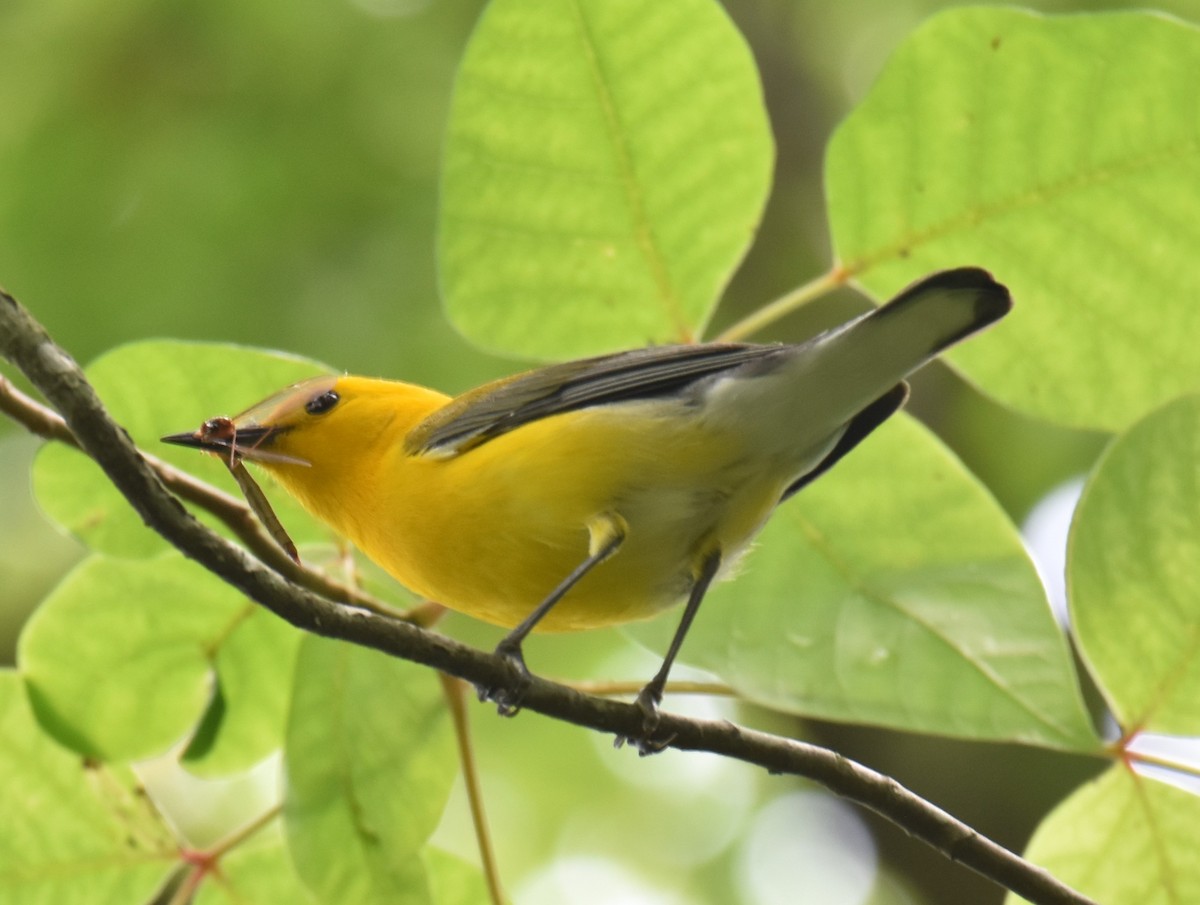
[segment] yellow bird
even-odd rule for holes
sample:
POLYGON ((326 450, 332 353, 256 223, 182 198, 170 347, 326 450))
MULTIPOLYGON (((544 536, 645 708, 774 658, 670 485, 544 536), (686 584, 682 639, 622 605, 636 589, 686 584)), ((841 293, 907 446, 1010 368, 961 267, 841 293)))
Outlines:
POLYGON ((687 604, 662 668, 638 696, 650 738, 669 670, 708 586, 737 560, 779 503, 826 471, 904 403, 908 390, 904 378, 947 347, 1001 318, 1012 307, 1008 291, 979 268, 964 268, 936 273, 904 291, 888 304, 799 345, 703 344, 654 347, 549 366, 484 385, 455 398, 417 385, 352 376, 314 378, 286 389, 231 419, 215 419, 199 431, 164 437, 165 441, 256 461, 309 510, 415 593, 472 616, 512 629, 496 649, 515 667, 513 687, 485 692, 506 712, 515 712, 527 675, 520 644, 532 630, 571 631, 644 619, 686 598, 687 604))

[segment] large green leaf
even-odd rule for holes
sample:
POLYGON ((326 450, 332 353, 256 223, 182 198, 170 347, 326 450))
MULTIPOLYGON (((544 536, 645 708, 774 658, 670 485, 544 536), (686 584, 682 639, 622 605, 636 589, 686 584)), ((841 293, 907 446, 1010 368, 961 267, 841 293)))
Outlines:
POLYGON ((834 243, 841 265, 881 298, 928 271, 960 263, 985 265, 1013 289, 1017 309, 985 342, 968 343, 950 356, 967 374, 1003 401, 1034 414, 1072 425, 1116 429, 1186 389, 1200 385, 1200 360, 1192 342, 1200 333, 1200 257, 1200 100, 1194 88, 1200 65, 1200 30, 1173 19, 1140 13, 1045 18, 1014 10, 960 8, 934 17, 903 43, 864 102, 837 131, 828 148, 826 181, 834 243))
POLYGON ((297 870, 324 905, 431 903, 431 893, 421 853, 444 808, 457 765, 447 709, 436 674, 425 668, 358 647, 309 635, 301 645, 285 749, 288 784, 285 811, 287 838, 297 870))
MULTIPOLYGON (((1104 905, 1182 905, 1200 901, 1200 862, 1195 849, 1196 827, 1200 825, 1200 797, 1142 776, 1118 763, 1096 780, 1076 791, 1042 822, 1029 844, 1025 857, 1044 867, 1062 881, 1104 905)), ((1010 893, 1005 905, 1026 901, 1010 893)))
POLYGON ((82 753, 106 761, 125 761, 156 754, 187 735, 214 698, 214 682, 226 688, 213 705, 218 708, 207 742, 214 760, 209 771, 249 766, 280 745, 288 686, 279 678, 289 676, 296 649, 296 632, 243 598, 236 590, 180 556, 165 556, 150 560, 118 560, 95 556, 79 565, 42 604, 20 638, 18 660, 40 720, 56 737, 82 753), (219 739, 222 723, 230 727, 231 739, 219 739))
POLYGON ((128 777, 101 766, 91 766, 47 737, 31 713, 19 678, 12 672, 0 670, 0 808, 5 824, 0 836, 0 900, 23 905, 88 905, 99 902, 126 903, 147 902, 165 882, 176 864, 177 850, 165 828, 133 789, 128 777))
MULTIPOLYGON (((88 377, 113 416, 141 447, 158 457, 240 497, 240 491, 217 458, 159 442, 162 435, 197 429, 205 419, 239 412, 286 385, 329 370, 315 362, 278 353, 221 344, 209 344, 162 340, 140 342, 119 347, 100 357, 86 369, 88 377)), ((89 458, 61 444, 47 444, 34 465, 34 485, 39 503, 54 520, 98 551, 125 556, 149 556, 168 550, 167 544, 146 525, 89 458)), ((275 493, 271 501, 296 542, 328 536, 285 494, 275 493)))
MULTIPOLYGON (((1094 750, 1099 745, 1082 704, 1067 645, 1049 610, 1042 586, 1013 526, 996 503, 951 454, 914 420, 898 415, 831 472, 776 512, 736 579, 713 589, 683 649, 683 658, 720 675, 747 698, 778 709, 822 717, 967 738, 1017 741, 1067 749, 1094 750)), ((679 616, 674 612, 652 625, 660 646, 679 616)))
POLYGON ((1079 502, 1072 527, 1067 566, 1071 612, 1080 651, 1123 729, 1200 736, 1200 434, 1200 396, 1186 396, 1153 413, 1116 440, 1101 459, 1079 502))
POLYGON ((439 249, 442 286, 449 315, 466 335, 484 347, 539 357, 568 357, 656 340, 685 339, 697 335, 755 232, 769 185, 773 152, 757 71, 745 43, 714 0, 682 0, 649 4, 636 0, 568 0, 558 3, 492 0, 476 28, 458 73, 444 164, 439 249))

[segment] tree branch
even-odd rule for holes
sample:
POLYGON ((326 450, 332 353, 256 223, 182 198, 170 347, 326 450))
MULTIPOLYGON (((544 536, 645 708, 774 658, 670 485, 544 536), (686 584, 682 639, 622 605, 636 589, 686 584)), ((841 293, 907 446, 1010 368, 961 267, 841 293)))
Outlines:
MULTIPOLYGON (((406 613, 356 588, 336 581, 323 572, 308 568, 291 559, 289 555, 265 530, 250 508, 240 500, 143 451, 142 459, 158 476, 162 483, 181 498, 206 510, 227 526, 256 557, 292 581, 335 601, 426 625, 436 620, 438 613, 425 605, 406 613)), ((0 411, 36 435, 82 449, 81 444, 61 416, 20 391, 0 374, 0 411)))
MULTIPOLYGON (((13 298, 0 290, 0 353, 19 368, 58 411, 80 447, 98 463, 146 523, 184 553, 297 628, 368 647, 449 673, 481 687, 505 684, 511 677, 506 662, 394 617, 335 604, 265 567, 246 552, 203 526, 167 490, 159 475, 107 413, 77 364, 13 298)), ((949 857, 1038 905, 1097 905, 1088 899, 889 778, 829 750, 718 721, 695 719, 663 713, 659 727, 675 749, 711 752, 760 766, 773 773, 803 776, 873 810, 949 857)), ((522 701, 525 709, 617 736, 635 737, 642 731, 643 713, 634 705, 591 696, 534 676, 522 701)), ((280 566, 291 562, 282 555, 280 566)))

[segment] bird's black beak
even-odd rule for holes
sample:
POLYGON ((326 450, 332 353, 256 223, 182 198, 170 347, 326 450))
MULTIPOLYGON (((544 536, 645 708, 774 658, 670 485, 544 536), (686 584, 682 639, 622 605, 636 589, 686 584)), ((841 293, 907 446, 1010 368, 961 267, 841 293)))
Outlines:
POLYGON ((205 436, 203 429, 194 432, 169 435, 160 438, 160 442, 208 451, 227 451, 236 445, 237 450, 248 458, 253 458, 255 448, 263 444, 275 432, 270 428, 239 429, 234 437, 215 437, 205 436))
POLYGON ((251 426, 239 427, 229 418, 219 417, 208 420, 196 432, 173 434, 160 438, 162 442, 210 452, 227 454, 250 460, 282 462, 307 465, 306 461, 270 452, 267 448, 272 438, 283 431, 271 426, 251 426))
POLYGON ((187 447, 201 449, 212 449, 211 443, 200 436, 200 431, 189 433, 183 433, 165 436, 160 438, 161 442, 187 447))

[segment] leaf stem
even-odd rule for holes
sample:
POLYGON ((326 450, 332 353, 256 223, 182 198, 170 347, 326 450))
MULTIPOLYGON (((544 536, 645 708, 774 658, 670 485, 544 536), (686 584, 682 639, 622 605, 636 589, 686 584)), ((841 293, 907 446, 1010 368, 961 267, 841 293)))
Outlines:
POLYGON ((235 830, 219 841, 210 849, 206 853, 210 860, 216 861, 263 829, 279 816, 283 808, 282 801, 272 806, 245 825, 235 830))
POLYGON ((201 884, 208 873, 203 867, 192 865, 188 869, 168 900, 167 905, 189 905, 192 901, 201 884))
POLYGON ((845 284, 850 279, 851 271, 836 265, 834 268, 765 305, 729 327, 716 337, 716 341, 725 342, 742 341, 799 308, 845 284))
MULTIPOLYGON (((631 680, 585 681, 561 681, 564 685, 582 693, 608 697, 635 695, 641 691, 645 683, 631 680)), ((738 693, 732 688, 722 683, 694 681, 673 681, 668 683, 665 689, 665 694, 689 694, 737 697, 738 693)))
POLYGON ((468 685, 461 680, 445 673, 439 673, 454 726, 464 782, 484 875, 492 905, 505 905, 498 865, 486 816, 474 749, 471 740, 469 721, 465 705, 465 698, 468 685))
POLYGON ((1166 756, 1133 750, 1126 749, 1121 752, 1121 757, 1130 764, 1142 764, 1167 770, 1185 775, 1200 777, 1200 764, 1179 760, 1166 756))

